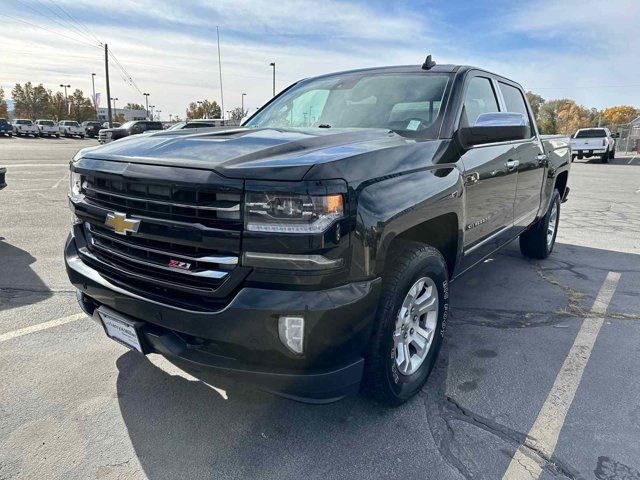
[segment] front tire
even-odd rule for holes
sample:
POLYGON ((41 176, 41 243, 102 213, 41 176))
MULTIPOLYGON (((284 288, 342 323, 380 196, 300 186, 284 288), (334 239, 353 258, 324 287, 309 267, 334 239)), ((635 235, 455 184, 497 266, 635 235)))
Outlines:
POLYGON ((449 310, 449 293, 447 264, 439 251, 429 246, 413 242, 405 242, 386 259, 389 265, 384 275, 381 295, 376 315, 374 329, 366 357, 363 385, 364 392, 383 403, 394 406, 402 404, 418 392, 424 385, 435 363, 445 332, 449 310))
POLYGON ((530 258, 543 259, 547 258, 551 253, 555 244, 559 222, 561 198, 559 191, 555 189, 547 212, 544 217, 540 218, 534 225, 520 235, 519 240, 520 249, 522 254, 530 258))

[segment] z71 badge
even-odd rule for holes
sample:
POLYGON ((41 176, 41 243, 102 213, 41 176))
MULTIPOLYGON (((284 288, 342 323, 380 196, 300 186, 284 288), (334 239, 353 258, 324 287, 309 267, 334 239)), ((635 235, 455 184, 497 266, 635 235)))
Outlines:
POLYGON ((177 268, 185 270, 189 270, 191 268, 191 264, 190 263, 174 260, 170 260, 169 265, 169 267, 177 268))

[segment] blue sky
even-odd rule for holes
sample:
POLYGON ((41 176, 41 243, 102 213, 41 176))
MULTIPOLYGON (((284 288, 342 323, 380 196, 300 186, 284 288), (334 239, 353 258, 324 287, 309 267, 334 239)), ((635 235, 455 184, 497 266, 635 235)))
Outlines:
MULTIPOLYGON (((14 83, 30 81, 55 89, 61 82, 91 92, 90 74, 95 71, 97 91, 104 92, 104 65, 98 41, 107 42, 141 91, 151 92, 150 103, 158 105, 166 119, 169 113, 183 115, 187 102, 205 98, 220 100, 215 26, 220 26, 225 110, 239 106, 242 92, 247 93, 245 105, 252 110, 269 100, 271 89, 270 61, 277 63, 277 89, 283 88, 299 78, 345 69, 394 64, 418 64, 431 52, 438 63, 464 63, 485 67, 512 78, 547 98, 570 97, 590 108, 629 103, 640 108, 640 1, 565 0, 489 1, 401 0, 397 1, 193 0, 186 2, 153 0, 119 1, 106 5, 94 0, 3 0, 0 15, 4 34, 0 68, 0 84, 8 91, 14 83), (81 24, 74 24, 67 13, 81 24)), ((118 96, 120 105, 129 102, 143 103, 144 98, 123 76, 114 63, 111 68, 112 96, 118 96)))

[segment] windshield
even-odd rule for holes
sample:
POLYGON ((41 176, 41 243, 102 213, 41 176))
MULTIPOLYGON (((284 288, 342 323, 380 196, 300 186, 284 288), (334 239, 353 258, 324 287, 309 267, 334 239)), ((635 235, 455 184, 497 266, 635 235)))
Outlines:
MULTIPOLYGON (((121 128, 126 129, 127 129, 134 125, 137 122, 131 121, 130 121, 121 125, 121 128)), ((114 122, 114 127, 116 126, 114 122)))
POLYGON ((601 129, 590 129, 588 130, 582 130, 577 132, 575 138, 600 138, 605 137, 607 136, 605 130, 601 129))
POLYGON ((431 73, 405 73, 383 74, 361 73, 337 75, 304 81, 287 91, 260 112, 245 125, 251 127, 301 128, 385 128, 404 134, 437 137, 437 123, 448 79, 447 75, 431 73))
POLYGON ((0 118, 0 125, 4 125, 8 123, 7 122, 6 119, 0 118))
POLYGON ((177 123, 168 128, 168 130, 175 130, 182 129, 186 124, 186 122, 181 122, 177 123))

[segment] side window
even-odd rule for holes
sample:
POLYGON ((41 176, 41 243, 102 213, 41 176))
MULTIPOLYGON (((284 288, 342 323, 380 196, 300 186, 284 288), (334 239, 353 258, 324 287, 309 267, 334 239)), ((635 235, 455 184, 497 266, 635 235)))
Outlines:
POLYGON ((477 120, 478 116, 484 113, 493 113, 499 111, 498 102, 490 80, 484 77, 473 77, 468 84, 464 100, 462 116, 460 126, 473 126, 477 120))
POLYGON ((528 126, 526 138, 530 138, 532 136, 531 125, 531 120, 528 113, 523 95, 519 89, 501 82, 499 82, 499 87, 503 96, 507 112, 511 112, 524 114, 528 121, 528 126))

